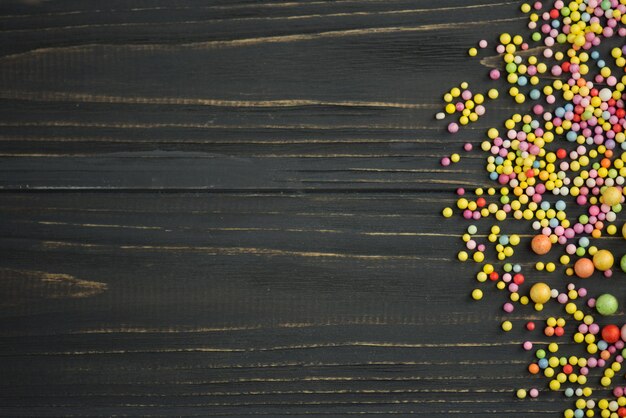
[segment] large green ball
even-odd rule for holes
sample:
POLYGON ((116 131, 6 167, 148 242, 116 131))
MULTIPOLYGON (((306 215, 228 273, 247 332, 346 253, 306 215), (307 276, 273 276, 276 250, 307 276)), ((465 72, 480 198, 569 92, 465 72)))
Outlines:
POLYGON ((618 309, 619 305, 617 299, 613 295, 609 294, 603 294, 597 298, 596 303, 596 309, 600 314, 605 316, 614 314, 618 309))

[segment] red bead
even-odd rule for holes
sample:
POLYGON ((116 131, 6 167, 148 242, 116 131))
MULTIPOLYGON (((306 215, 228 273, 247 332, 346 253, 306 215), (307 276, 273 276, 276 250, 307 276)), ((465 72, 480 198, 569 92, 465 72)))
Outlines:
POLYGON ((513 278, 513 282, 518 285, 520 285, 524 283, 525 279, 523 275, 518 273, 519 274, 515 274, 513 278))
POLYGON ((486 200, 483 198, 481 197, 476 200, 476 202, 477 206, 481 208, 485 206, 486 204, 486 200))
POLYGON ((618 407, 617 413, 619 417, 626 417, 626 407, 620 407, 619 409, 618 407))
POLYGON ((556 9, 552 9, 549 14, 551 19, 556 19, 558 18, 560 14, 558 10, 556 9))
POLYGON ((535 328, 535 323, 531 321, 529 321, 528 323, 527 321, 526 327, 528 331, 533 331, 535 328))
POLYGON ((610 344, 616 343, 621 337, 621 332, 620 328, 613 324, 603 326, 601 334, 603 340, 610 344))
POLYGON ((554 331, 554 336, 555 334, 558 338, 559 337, 563 336, 564 332, 564 328, 562 327, 556 327, 554 331))
POLYGON ((499 278, 499 274, 497 272, 493 272, 489 274, 489 279, 492 281, 497 281, 499 278))
POLYGON ((567 365, 563 366, 563 372, 566 374, 571 374, 573 371, 573 367, 569 364, 565 364, 567 365))
POLYGON ((567 155, 567 151, 565 149, 561 148, 559 149, 558 149, 556 154, 559 159, 562 159, 566 157, 567 155))

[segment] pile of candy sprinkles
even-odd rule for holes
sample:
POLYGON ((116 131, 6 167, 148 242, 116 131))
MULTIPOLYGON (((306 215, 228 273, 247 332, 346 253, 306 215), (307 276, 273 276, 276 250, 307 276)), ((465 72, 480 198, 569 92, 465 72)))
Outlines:
POLYGON ((518 398, 535 398, 548 391, 560 392, 570 399, 564 417, 626 417, 626 390, 622 365, 626 356, 626 324, 611 321, 620 310, 619 289, 626 272, 626 224, 618 219, 624 205, 626 169, 626 91, 626 0, 580 0, 568 2, 559 1, 521 4, 521 11, 528 16, 528 31, 523 35, 501 34, 492 47, 485 39, 469 50, 469 57, 492 57, 482 63, 495 63, 485 74, 495 86, 482 94, 474 94, 466 81, 452 88, 443 95, 444 107, 434 118, 445 122, 449 134, 455 134, 486 115, 489 100, 508 95, 521 112, 513 114, 499 126, 488 129, 479 147, 467 141, 457 153, 441 158, 442 166, 459 163, 463 152, 486 153, 486 173, 492 186, 472 190, 458 189, 456 205, 443 209, 443 216, 461 218, 470 224, 462 237, 464 249, 457 254, 460 261, 472 261, 478 264, 477 285, 471 293, 472 299, 481 300, 488 285, 507 292, 507 299, 502 308, 504 317, 517 309, 533 309, 537 311, 530 321, 503 320, 501 327, 505 333, 518 326, 530 336, 521 346, 533 356, 527 367, 530 387, 512 388, 518 398), (614 292, 593 294, 590 280, 609 280, 614 292), (528 245, 533 262, 515 263, 515 249, 528 245), (560 314, 548 317, 540 312, 552 305, 560 314), (512 233, 516 224, 522 224, 529 233, 512 233), (532 279, 546 276, 545 282, 532 279), (565 352, 576 348, 577 355, 565 352))

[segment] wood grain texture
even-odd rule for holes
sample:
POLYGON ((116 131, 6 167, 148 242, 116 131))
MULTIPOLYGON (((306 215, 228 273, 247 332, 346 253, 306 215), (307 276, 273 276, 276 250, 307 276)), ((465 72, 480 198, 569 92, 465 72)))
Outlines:
MULTIPOLYGON (((493 289, 479 305, 468 300, 475 267, 453 262, 464 226, 439 215, 458 185, 488 185, 483 159, 469 156, 453 168, 441 169, 437 159, 467 141, 478 143, 485 129, 513 109, 502 99, 480 122, 451 139, 433 119, 442 91, 463 80, 486 89, 485 62, 466 59, 466 48, 477 40, 524 27, 517 3, 488 0, 368 0, 261 2, 250 1, 140 0, 26 2, 11 0, 0 3, 0 416, 317 416, 372 415, 446 417, 553 417, 569 405, 559 393, 524 402, 513 399, 512 390, 542 383, 524 373, 529 355, 521 350, 522 332, 499 333, 503 296, 493 289)), ((537 318, 526 311, 512 315, 514 322, 537 318)), ((523 225, 509 225, 525 236, 531 231, 523 225)))

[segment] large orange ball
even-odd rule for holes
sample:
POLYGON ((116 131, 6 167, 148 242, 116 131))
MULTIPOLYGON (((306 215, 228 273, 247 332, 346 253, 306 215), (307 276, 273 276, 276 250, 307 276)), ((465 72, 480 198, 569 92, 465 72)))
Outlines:
POLYGON ((534 236, 531 242, 531 247, 534 252, 539 255, 543 255, 548 253, 552 247, 552 243, 549 237, 542 234, 534 236))
POLYGON ((581 278, 587 278, 591 276, 594 272, 595 268, 593 262, 588 258, 581 258, 577 260, 574 266, 574 270, 577 276, 581 278))

